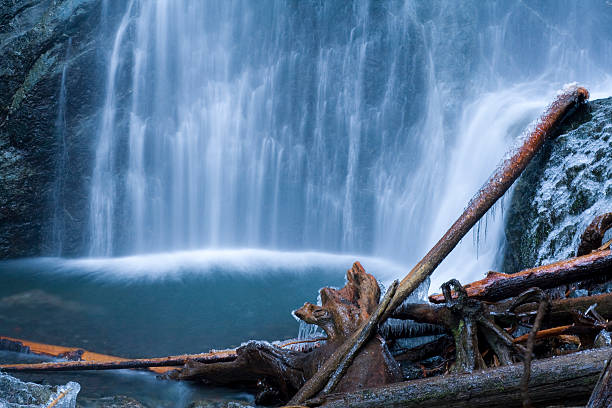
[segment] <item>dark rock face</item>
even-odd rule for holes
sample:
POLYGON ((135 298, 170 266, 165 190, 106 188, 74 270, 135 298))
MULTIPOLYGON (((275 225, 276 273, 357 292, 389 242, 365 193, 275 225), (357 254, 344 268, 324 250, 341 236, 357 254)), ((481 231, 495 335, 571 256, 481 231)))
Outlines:
POLYGON ((505 228, 507 243, 504 259, 504 272, 513 272, 575 255, 582 232, 596 215, 612 211, 612 98, 592 101, 585 110, 576 114, 571 123, 561 130, 558 137, 545 145, 518 181, 513 194, 505 228))
POLYGON ((102 2, 94 0, 0 0, 0 226, 0 258, 40 255, 77 254, 84 243, 82 228, 87 219, 87 187, 86 178, 91 172, 92 138, 99 120, 97 110, 103 97, 104 68, 100 62, 100 41, 106 41, 99 25, 103 17, 102 2))

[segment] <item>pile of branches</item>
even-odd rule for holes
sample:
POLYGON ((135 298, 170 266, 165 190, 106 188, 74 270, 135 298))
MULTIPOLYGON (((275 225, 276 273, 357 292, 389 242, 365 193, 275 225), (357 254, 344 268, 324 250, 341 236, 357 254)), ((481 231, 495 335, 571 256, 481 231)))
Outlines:
POLYGON ((513 274, 491 272, 482 280, 465 285, 453 279, 442 286, 442 294, 430 296, 429 303, 404 303, 409 295, 424 282, 473 226, 510 187, 545 141, 554 137, 563 121, 586 102, 589 94, 585 88, 574 87, 559 95, 518 150, 501 165, 468 205, 464 212, 440 240, 401 282, 394 281, 383 296, 375 277, 367 273, 357 261, 348 272, 346 285, 342 289, 321 288, 319 305, 307 303, 293 314, 307 323, 319 326, 326 334, 325 339, 316 339, 297 349, 294 344, 251 341, 236 349, 191 356, 178 356, 147 360, 86 361, 0 366, 8 371, 139 368, 178 366, 164 373, 166 378, 253 389, 259 404, 309 407, 378 406, 419 407, 428 403, 438 407, 532 406, 559 404, 583 404, 590 398, 588 407, 606 407, 612 404, 610 323, 607 319, 612 315, 612 293, 571 298, 575 286, 595 292, 599 283, 608 281, 612 272, 612 253, 610 243, 602 244, 604 233, 612 224, 612 212, 595 219, 585 232, 576 257, 513 274), (406 339, 417 325, 422 334, 431 334, 430 341, 415 347, 406 347, 406 339), (384 323, 391 318, 410 322, 406 324, 384 323))

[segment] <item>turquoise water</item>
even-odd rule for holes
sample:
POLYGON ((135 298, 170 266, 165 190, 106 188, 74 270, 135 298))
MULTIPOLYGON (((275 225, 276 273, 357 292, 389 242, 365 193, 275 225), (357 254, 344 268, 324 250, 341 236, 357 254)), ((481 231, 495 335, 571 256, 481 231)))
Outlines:
MULTIPOLYGON (((102 353, 124 357, 149 357, 202 352, 215 348, 235 347, 250 339, 267 340, 282 340, 297 337, 299 324, 290 313, 307 301, 316 302, 319 288, 326 286, 343 286, 346 271, 357 258, 349 255, 333 255, 317 253, 290 253, 248 250, 229 251, 201 251, 107 259, 78 259, 42 258, 0 262, 0 334, 45 343, 79 347, 102 353)), ((250 395, 223 389, 199 387, 156 379, 154 375, 142 372, 123 371, 116 373, 106 372, 30 374, 21 378, 38 382, 63 383, 72 380, 82 383, 81 399, 113 395, 129 395, 157 406, 184 406, 194 399, 236 399, 249 400, 250 395)), ((364 267, 385 283, 389 277, 402 275, 406 272, 396 265, 369 258, 360 258, 364 267)), ((11 352, 0 355, 1 361, 11 361, 23 357, 11 352)))

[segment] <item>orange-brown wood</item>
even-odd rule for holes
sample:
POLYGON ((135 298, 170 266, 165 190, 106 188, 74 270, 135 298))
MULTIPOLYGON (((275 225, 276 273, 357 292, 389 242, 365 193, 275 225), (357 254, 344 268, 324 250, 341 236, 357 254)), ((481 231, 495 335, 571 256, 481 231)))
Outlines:
MULTIPOLYGON (((576 325, 578 324, 567 325, 541 330, 536 333, 536 339, 540 339, 558 336, 562 335, 575 334, 582 334, 591 332, 595 332, 599 331, 603 329, 608 330, 612 329, 612 322, 610 322, 605 324, 589 326, 585 325, 576 325)), ((523 342, 527 340, 529 334, 527 334, 514 338, 513 340, 514 343, 518 343, 523 342)))
MULTIPOLYGON (((469 297, 487 301, 495 301, 515 296, 532 287, 538 287, 542 289, 554 288, 562 285, 600 276, 606 274, 612 274, 612 251, 608 249, 538 267, 524 270, 515 274, 507 274, 490 271, 484 279, 465 285, 464 287, 469 297)), ((444 297, 441 293, 428 297, 432 303, 444 303, 444 297)))
POLYGON ((130 359, 97 353, 74 347, 69 347, 46 344, 8 337, 0 336, 0 344, 1 348, 34 354, 79 361, 30 364, 20 364, 0 365, 0 369, 8 371, 36 371, 41 370, 52 371, 96 369, 144 368, 157 373, 165 373, 171 371, 184 364, 187 360, 204 361, 229 361, 237 356, 234 349, 197 354, 145 359, 130 359), (171 361, 175 364, 170 365, 171 361))

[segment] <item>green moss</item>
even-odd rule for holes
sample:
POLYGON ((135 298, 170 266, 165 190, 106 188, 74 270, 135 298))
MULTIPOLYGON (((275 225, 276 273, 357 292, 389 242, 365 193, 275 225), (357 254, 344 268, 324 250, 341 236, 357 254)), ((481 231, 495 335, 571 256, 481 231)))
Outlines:
POLYGON ((50 50, 40 56, 28 72, 24 81, 20 88, 16 92, 13 97, 12 102, 10 107, 10 111, 18 110, 23 100, 27 97, 28 94, 41 79, 46 76, 56 62, 56 58, 50 50))

